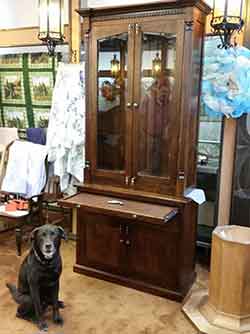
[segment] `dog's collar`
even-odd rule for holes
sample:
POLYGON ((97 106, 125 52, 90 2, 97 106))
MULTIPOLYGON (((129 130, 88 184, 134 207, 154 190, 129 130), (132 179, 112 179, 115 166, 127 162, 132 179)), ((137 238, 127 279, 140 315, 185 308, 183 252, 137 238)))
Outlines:
POLYGON ((47 262, 49 261, 43 260, 41 259, 34 247, 32 248, 36 259, 42 264, 44 265, 49 263, 47 262))

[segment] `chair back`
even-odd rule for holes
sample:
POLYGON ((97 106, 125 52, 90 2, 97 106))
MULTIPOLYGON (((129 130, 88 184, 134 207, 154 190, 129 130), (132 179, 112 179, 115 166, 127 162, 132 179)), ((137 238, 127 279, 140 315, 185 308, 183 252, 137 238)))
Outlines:
POLYGON ((18 132, 17 128, 10 128, 0 127, 0 145, 7 146, 12 142, 18 139, 18 132))

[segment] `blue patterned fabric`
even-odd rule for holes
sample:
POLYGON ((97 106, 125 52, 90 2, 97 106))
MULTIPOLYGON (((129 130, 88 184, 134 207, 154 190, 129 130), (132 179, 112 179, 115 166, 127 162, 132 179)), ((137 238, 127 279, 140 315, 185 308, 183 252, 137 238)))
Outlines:
POLYGON ((210 116, 217 116, 222 114, 228 117, 238 118, 245 113, 250 113, 250 50, 244 47, 239 46, 235 48, 224 49, 220 49, 216 46, 220 43, 220 38, 208 37, 205 43, 205 49, 203 75, 202 86, 202 96, 201 100, 204 111, 210 116))

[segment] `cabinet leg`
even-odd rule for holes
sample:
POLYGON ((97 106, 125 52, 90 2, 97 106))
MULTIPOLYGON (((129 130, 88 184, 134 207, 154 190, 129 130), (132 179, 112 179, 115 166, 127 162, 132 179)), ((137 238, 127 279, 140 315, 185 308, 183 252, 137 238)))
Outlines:
POLYGON ((16 247, 18 256, 21 256, 22 239, 22 232, 20 227, 18 227, 18 229, 17 227, 15 231, 16 235, 16 247))

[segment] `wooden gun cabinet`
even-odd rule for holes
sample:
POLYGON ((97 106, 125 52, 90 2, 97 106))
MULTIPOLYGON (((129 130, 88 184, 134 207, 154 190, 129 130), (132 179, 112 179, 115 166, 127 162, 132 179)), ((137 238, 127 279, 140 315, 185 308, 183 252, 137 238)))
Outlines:
POLYGON ((202 1, 186 0, 184 1, 165 1, 149 4, 123 7, 80 10, 79 14, 83 17, 83 30, 86 54, 86 162, 84 172, 84 184, 78 186, 78 194, 63 201, 63 205, 78 207, 77 241, 77 255, 75 271, 119 283, 180 301, 184 297, 194 280, 196 225, 197 208, 192 201, 184 197, 184 191, 196 185, 196 151, 203 38, 206 14, 211 10, 202 1))

